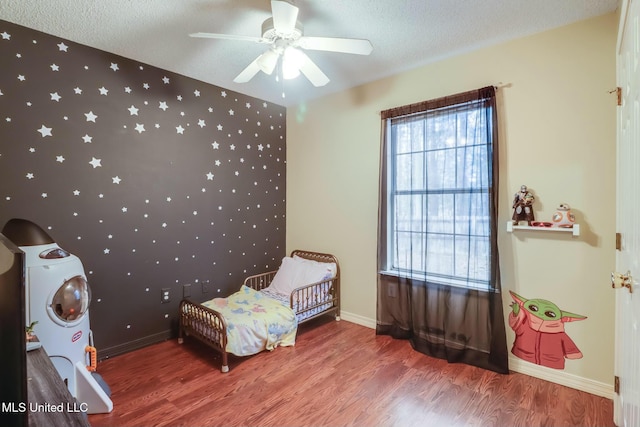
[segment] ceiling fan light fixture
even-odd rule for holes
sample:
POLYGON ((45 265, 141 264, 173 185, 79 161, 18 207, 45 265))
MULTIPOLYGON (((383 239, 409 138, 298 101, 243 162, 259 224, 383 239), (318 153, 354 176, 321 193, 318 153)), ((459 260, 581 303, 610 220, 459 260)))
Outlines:
POLYGON ((257 63, 261 70, 266 74, 271 75, 276 66, 279 56, 277 52, 272 49, 265 52, 258 58, 257 63))
POLYGON ((282 59, 282 71, 284 79, 294 79, 300 75, 300 68, 304 60, 302 53, 297 49, 293 47, 289 46, 284 51, 282 59))

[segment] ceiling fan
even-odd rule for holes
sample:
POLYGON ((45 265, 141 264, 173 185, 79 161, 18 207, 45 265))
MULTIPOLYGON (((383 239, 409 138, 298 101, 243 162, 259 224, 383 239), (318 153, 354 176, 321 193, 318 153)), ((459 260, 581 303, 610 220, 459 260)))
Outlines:
POLYGON ((333 38, 323 37, 313 37, 303 36, 303 25, 297 20, 299 9, 291 0, 271 0, 272 17, 264 21, 262 25, 262 37, 197 32, 189 35, 193 37, 249 41, 270 45, 268 49, 247 66, 233 81, 237 83, 249 82, 260 70, 270 76, 280 62, 283 79, 295 78, 301 73, 316 87, 324 86, 329 82, 329 78, 319 68, 302 50, 309 50, 326 51, 364 55, 370 54, 373 48, 369 40, 361 39, 333 38))

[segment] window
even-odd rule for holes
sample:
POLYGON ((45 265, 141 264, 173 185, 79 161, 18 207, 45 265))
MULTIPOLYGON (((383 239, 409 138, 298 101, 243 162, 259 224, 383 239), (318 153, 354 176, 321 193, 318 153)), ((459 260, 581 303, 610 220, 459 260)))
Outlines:
POLYGON ((493 168, 493 154, 495 103, 483 95, 474 99, 433 106, 428 103, 422 111, 396 115, 385 120, 386 156, 386 215, 386 274, 409 277, 430 283, 488 290, 492 288, 493 271, 492 264, 492 240, 493 168))

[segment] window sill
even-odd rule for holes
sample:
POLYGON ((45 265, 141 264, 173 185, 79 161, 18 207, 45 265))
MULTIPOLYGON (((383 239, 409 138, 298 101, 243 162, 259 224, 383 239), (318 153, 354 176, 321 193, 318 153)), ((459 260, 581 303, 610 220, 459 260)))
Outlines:
POLYGON ((500 292, 497 290, 488 289, 488 286, 480 284, 476 285, 467 285, 462 281, 457 281, 453 280, 445 281, 441 278, 436 278, 422 275, 400 274, 399 272, 392 270, 381 270, 378 274, 391 277, 409 279, 420 283, 426 286, 431 285, 443 287, 449 287, 463 289, 473 291, 485 292, 489 293, 494 292, 500 292))

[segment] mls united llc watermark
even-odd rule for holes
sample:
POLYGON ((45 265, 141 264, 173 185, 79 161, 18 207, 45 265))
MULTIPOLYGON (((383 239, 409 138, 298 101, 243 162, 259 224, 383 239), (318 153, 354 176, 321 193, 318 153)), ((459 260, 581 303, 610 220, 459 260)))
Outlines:
POLYGON ((77 413, 86 413, 88 410, 88 404, 83 402, 82 403, 76 402, 65 402, 57 404, 29 402, 2 402, 0 406, 0 412, 7 413, 23 413, 29 411, 29 412, 52 413, 60 412, 77 413))

